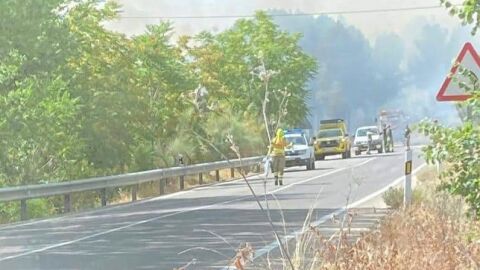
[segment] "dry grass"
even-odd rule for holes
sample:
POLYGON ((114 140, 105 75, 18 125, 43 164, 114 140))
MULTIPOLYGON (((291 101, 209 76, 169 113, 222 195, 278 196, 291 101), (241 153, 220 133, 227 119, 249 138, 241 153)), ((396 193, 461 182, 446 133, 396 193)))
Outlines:
MULTIPOLYGON (((151 182, 140 184, 138 190, 137 195, 137 199, 142 199, 154 197, 159 195, 160 185, 158 181, 154 181, 156 182, 151 182)), ((131 188, 125 188, 127 189, 120 190, 117 196, 108 203, 112 204, 131 202, 131 188)), ((167 194, 181 191, 179 182, 180 183, 179 179, 175 178, 166 179, 165 188, 165 194, 167 194)), ((230 169, 226 169, 222 170, 219 170, 220 182, 230 181, 235 180, 240 178, 240 175, 236 169, 235 173, 235 177, 232 179, 230 169)), ((185 177, 184 188, 185 190, 193 188, 199 185, 199 175, 191 175, 185 177)), ((202 178, 203 185, 207 185, 217 183, 215 171, 209 173, 203 174, 203 180, 202 178)), ((252 169, 248 168, 242 171, 248 176, 258 173, 257 167, 252 169)))
POLYGON ((428 167, 417 175, 419 182, 418 187, 424 194, 422 202, 413 206, 406 210, 394 211, 382 221, 378 227, 367 233, 362 233, 360 237, 353 236, 350 231, 350 221, 355 215, 351 213, 346 215, 346 226, 328 239, 319 228, 310 227, 297 241, 297 252, 295 259, 297 270, 306 270, 383 269, 480 269, 480 223, 465 217, 465 205, 462 200, 435 189, 439 181, 434 167, 428 167))
POLYGON ((294 258, 296 270, 328 270, 375 269, 480 269, 480 245, 479 238, 480 224, 469 220, 452 218, 437 208, 433 208, 428 205, 416 205, 405 211, 395 211, 390 215, 373 231, 361 234, 357 239, 350 230, 349 220, 355 218, 353 213, 347 214, 347 221, 344 229, 329 237, 325 236, 319 228, 312 227, 299 238, 297 244, 297 251, 294 258))
POLYGON ((377 230, 364 235, 355 242, 348 242, 345 233, 340 239, 340 247, 338 251, 330 241, 325 241, 317 250, 317 255, 322 263, 317 269, 480 269, 480 246, 478 242, 467 241, 466 232, 479 229, 478 224, 467 223, 452 219, 435 209, 424 206, 415 206, 406 211, 396 212, 387 218, 377 230))
POLYGON ((435 166, 431 165, 430 165, 421 170, 415 175, 416 179, 421 183, 419 184, 430 183, 434 183, 438 182, 439 177, 435 166))

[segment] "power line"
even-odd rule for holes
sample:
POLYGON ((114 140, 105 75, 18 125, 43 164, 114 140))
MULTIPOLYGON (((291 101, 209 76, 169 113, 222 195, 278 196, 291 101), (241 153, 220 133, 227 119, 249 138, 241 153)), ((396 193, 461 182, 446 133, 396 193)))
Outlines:
MULTIPOLYGON (((275 14, 269 14, 269 16, 276 17, 289 17, 308 16, 331 15, 359 14, 370 13, 400 12, 404 11, 425 10, 440 9, 445 9, 445 6, 435 5, 429 6, 421 6, 413 7, 397 8, 375 9, 354 10, 346 11, 331 11, 308 13, 297 13, 275 14)), ((237 18, 253 18, 255 15, 205 15, 203 16, 120 16, 119 19, 198 19, 237 18)), ((460 6, 459 4, 454 6, 460 6)))

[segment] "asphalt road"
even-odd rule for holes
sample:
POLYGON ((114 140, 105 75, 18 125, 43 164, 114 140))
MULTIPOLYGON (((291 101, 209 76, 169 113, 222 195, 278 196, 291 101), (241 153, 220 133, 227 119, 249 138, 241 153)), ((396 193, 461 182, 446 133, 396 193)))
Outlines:
MULTIPOLYGON (((181 267, 195 259, 195 263, 188 269, 222 269, 235 254, 235 248, 248 241, 255 249, 258 258, 275 249, 274 238, 266 219, 243 180, 238 180, 194 189, 125 205, 108 207, 93 211, 52 219, 0 227, 0 269, 102 269, 171 269, 181 267)), ((314 208, 312 221, 319 220, 349 203, 357 201, 381 189, 404 174, 404 154, 397 149, 397 153, 356 157, 346 160, 336 159, 317 161, 315 171, 307 171, 301 167, 289 168, 285 175, 284 186, 274 186, 271 178, 267 184, 267 195, 265 196, 263 180, 256 176, 250 178, 250 182, 263 203, 266 196, 272 219, 281 236, 290 235, 301 229, 309 208, 314 208)), ((414 151, 414 168, 423 163, 414 151)))

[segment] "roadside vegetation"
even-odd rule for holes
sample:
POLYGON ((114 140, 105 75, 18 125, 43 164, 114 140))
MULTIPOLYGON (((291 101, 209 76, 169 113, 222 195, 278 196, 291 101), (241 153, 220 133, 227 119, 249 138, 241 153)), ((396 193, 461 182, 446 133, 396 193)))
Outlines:
MULTIPOLYGON (((434 166, 429 166, 420 171, 416 178, 416 186, 413 203, 408 209, 403 209, 403 191, 399 188, 392 189, 383 196, 386 203, 394 208, 375 228, 368 232, 362 232, 358 235, 351 227, 357 217, 355 208, 350 210, 344 215, 339 217, 338 224, 339 230, 331 235, 317 227, 309 226, 309 216, 303 229, 304 233, 297 237, 293 254, 295 269, 306 270, 389 269, 478 269, 480 265, 480 222, 475 218, 465 215, 468 205, 460 196, 453 196, 446 191, 437 188, 444 182, 439 178, 434 166)), ((264 269, 278 269, 267 264, 264 269)), ((283 269, 289 269, 285 261, 283 269)))
MULTIPOLYGON (((350 221, 355 215, 349 211, 345 216, 346 226, 342 223, 341 230, 327 239, 317 227, 306 227, 303 234, 297 238, 297 251, 294 255, 296 269, 416 269, 480 269, 480 263, 480 121, 480 91, 478 77, 470 71, 460 66, 458 71, 466 80, 454 75, 452 81, 471 94, 471 98, 456 105, 462 121, 460 125, 453 127, 443 125, 440 121, 433 119, 423 121, 416 126, 417 131, 430 138, 430 143, 422 149, 424 158, 430 166, 417 174, 417 181, 411 206, 403 208, 403 188, 390 189, 383 196, 385 203, 392 208, 392 212, 374 229, 357 237, 351 235, 349 228, 350 221)), ((475 35, 479 24, 478 16, 480 9, 477 1, 466 0, 462 6, 454 5, 446 1, 441 1, 452 15, 458 16, 464 24, 473 24, 472 35, 475 35)))
MULTIPOLYGON (((429 138, 431 142, 422 149, 424 158, 430 166, 417 174, 417 184, 413 193, 411 206, 403 208, 403 188, 395 188, 388 190, 383 196, 384 202, 393 210, 378 225, 370 231, 359 236, 352 234, 350 227, 355 216, 354 210, 349 210, 343 216, 337 232, 330 236, 325 235, 318 227, 310 226, 310 217, 307 216, 302 232, 295 239, 295 249, 292 253, 292 267, 283 259, 283 269, 313 270, 382 269, 480 269, 480 263, 480 91, 478 75, 459 65, 458 72, 461 76, 452 76, 452 82, 457 84, 472 96, 468 100, 455 104, 463 124, 453 127, 446 126, 436 119, 427 119, 416 125, 416 130, 429 138)), ((475 35, 480 24, 479 17, 480 12, 479 1, 465 0, 462 6, 456 5, 444 0, 440 2, 448 9, 451 15, 460 17, 462 24, 473 24, 472 35, 475 35)), ((273 269, 269 259, 263 268, 273 269)), ((236 266, 237 270, 245 267, 236 266)))
MULTIPOLYGON (((186 165, 222 159, 203 138, 230 157, 235 157, 226 141, 227 135, 233 137, 243 157, 264 153, 267 141, 262 112, 265 90, 265 71, 273 71, 267 86, 271 89, 266 110, 269 119, 276 119, 283 97, 288 94, 288 103, 282 105, 289 114, 283 116, 283 124, 293 126, 303 122, 308 112, 305 102, 307 95, 306 84, 316 71, 316 61, 303 52, 298 43, 300 36, 281 31, 265 13, 257 13, 253 19, 241 19, 225 31, 216 33, 204 32, 195 36, 182 36, 174 39, 171 25, 167 22, 149 26, 144 34, 131 37, 107 30, 102 24, 117 17, 119 7, 109 1, 100 8, 95 0, 64 6, 61 0, 42 1, 42 5, 32 0, 20 2, 9 0, 0 3, 0 23, 5 26, 0 31, 0 125, 0 187, 57 182, 174 166, 181 155, 186 165)), ((61 212, 62 206, 61 197, 28 201, 29 216, 33 218, 61 212)), ((17 220, 19 203, 0 204, 0 222, 17 220)), ((74 195, 73 210, 98 203, 97 194, 74 195)), ((121 190, 113 190, 109 197, 119 196, 121 190)), ((276 126, 274 120, 267 125, 276 126)))
MULTIPOLYGON (((218 160, 224 152, 230 157, 257 155, 263 153, 267 144, 266 131, 278 125, 280 118, 284 125, 297 125, 303 122, 308 113, 306 102, 308 96, 307 83, 316 72, 317 63, 299 47, 300 36, 280 30, 266 14, 260 12, 252 19, 241 19, 228 29, 218 33, 204 32, 196 36, 183 36, 173 40, 172 27, 168 22, 150 26, 145 34, 129 37, 104 29, 103 22, 116 18, 119 7, 109 1, 102 9, 92 0, 75 5, 61 6, 61 0, 46 0, 39 6, 35 0, 20 1, 7 0, 0 3, 0 23, 5 27, 0 30, 0 143, 0 187, 57 182, 173 166, 180 154, 187 164, 218 160), (233 144, 225 138, 234 138, 236 152, 229 151, 233 144)), ((327 240, 313 227, 307 229, 292 260, 297 269, 475 269, 480 267, 479 224, 477 220, 480 208, 480 92, 477 78, 465 70, 461 70, 472 81, 461 85, 474 96, 457 108, 464 114, 464 125, 452 128, 430 120, 420 123, 418 130, 431 138, 431 144, 424 149, 425 159, 432 164, 441 164, 444 168, 441 175, 428 177, 420 181, 414 205, 405 211, 400 208, 401 190, 391 190, 384 198, 396 210, 375 230, 354 241, 349 241, 347 230, 327 240), (311 255, 308 259, 302 251, 308 249, 311 255)), ((28 202, 29 216, 33 218, 57 214, 64 207, 61 198, 34 199, 28 202)), ((478 23, 475 19, 478 14, 477 1, 466 1, 462 9, 445 2, 446 7, 466 23, 478 23)), ((19 219, 19 203, 0 204, 0 223, 19 219)), ((75 195, 73 209, 95 205, 99 200, 96 194, 75 195)), ((243 248, 236 263, 254 251, 248 246, 243 248)), ((122 190, 115 190, 109 195, 122 200, 122 190)))

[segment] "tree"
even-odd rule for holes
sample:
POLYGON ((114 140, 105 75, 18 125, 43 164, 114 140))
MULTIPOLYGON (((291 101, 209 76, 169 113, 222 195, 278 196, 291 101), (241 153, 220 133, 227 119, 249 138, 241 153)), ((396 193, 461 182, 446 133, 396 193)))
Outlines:
POLYGON ((16 50, 17 52, 25 57, 16 79, 20 80, 26 76, 43 74, 47 76, 60 65, 64 62, 67 56, 70 55, 75 46, 74 41, 70 38, 68 29, 64 21, 56 12, 63 0, 45 0, 41 1, 33 0, 18 1, 12 0, 5 0, 0 3, 0 41, 0 58, 7 56, 12 50, 16 50))
MULTIPOLYGON (((467 202, 473 211, 473 215, 477 217, 480 213, 480 125, 480 93, 479 80, 476 74, 465 68, 460 66, 457 74, 462 75, 459 77, 453 74, 453 78, 452 82, 457 83, 459 87, 472 95, 468 100, 459 104, 458 108, 469 112, 463 116, 463 124, 457 127, 445 127, 441 125, 436 121, 425 121, 421 123, 418 128, 424 134, 430 137, 431 143, 424 148, 423 151, 427 161, 431 163, 442 162, 446 163, 449 167, 441 176, 444 181, 442 187, 446 189, 452 194, 459 195, 467 202), (460 80, 459 78, 467 78, 467 80, 460 80)), ((478 17, 480 7, 477 0, 468 0, 458 9, 448 2, 442 1, 449 10, 452 15, 458 15, 463 24, 474 24, 472 34, 475 34, 479 24, 478 17)))
MULTIPOLYGON (((40 80, 35 77, 29 77, 18 83, 16 89, 9 89, 0 97, 0 111, 2 118, 0 125, 0 132, 2 139, 0 144, 1 160, 1 170, 7 185, 31 184, 46 179, 56 180, 69 178, 76 175, 75 170, 80 168, 71 166, 72 161, 80 159, 82 148, 82 142, 78 137, 75 119, 78 117, 79 107, 78 101, 72 98, 66 90, 66 83, 59 77, 48 80, 40 80)), ((0 63, 0 77, 6 79, 17 76, 15 70, 23 64, 20 55, 13 53, 9 57, 17 60, 6 60, 6 62, 17 61, 18 67, 6 67, 0 63)))
MULTIPOLYGON (((154 158, 159 158, 165 166, 171 165, 175 154, 167 150, 169 144, 165 142, 177 136, 177 126, 185 119, 181 118, 183 112, 194 105, 187 102, 184 97, 194 88, 195 84, 189 73, 177 48, 172 45, 171 40, 172 26, 168 23, 162 23, 158 25, 148 27, 146 33, 133 38, 132 43, 135 64, 133 77, 136 81, 134 86, 141 97, 143 115, 136 120, 138 126, 138 130, 142 136, 138 137, 145 150, 152 153, 148 168, 154 167, 154 158)), ((137 164, 143 169, 146 165, 137 164)))
MULTIPOLYGON (((299 36, 280 31, 267 15, 259 12, 254 20, 240 20, 230 29, 219 34, 203 33, 194 38, 182 37, 177 43, 173 42, 171 25, 166 23, 150 26, 144 34, 131 37, 105 29, 103 23, 116 17, 119 6, 110 1, 100 8, 97 0, 73 1, 63 6, 60 0, 47 0, 42 4, 29 0, 19 3, 8 0, 0 4, 0 20, 5 26, 0 31, 0 110, 3 118, 0 123, 0 187, 63 181, 171 166, 179 154, 186 156, 189 163, 218 160, 225 157, 212 150, 212 145, 224 153, 230 152, 230 143, 225 140, 233 137, 243 156, 256 155, 264 152, 263 128, 260 111, 266 90, 270 93, 268 107, 271 119, 277 118, 282 104, 286 104, 288 111, 285 123, 292 125, 304 119, 307 113, 305 102, 307 94, 306 84, 315 72, 315 61, 298 47, 299 36), (259 73, 259 67, 275 71, 275 75, 267 83, 259 73)), ((33 201, 38 212, 31 215, 37 216, 61 209, 59 197, 33 201)), ((18 215, 18 204, 3 204, 0 208, 1 216, 9 218, 18 215)), ((96 201, 91 195, 84 195, 92 205, 96 201)))
MULTIPOLYGON (((282 92, 287 91, 290 96, 286 105, 285 125, 291 125, 300 124, 309 112, 305 101, 308 96, 307 83, 315 73, 316 67, 315 60, 303 52, 298 44, 301 35, 282 32, 264 12, 258 12, 254 19, 246 19, 238 20, 233 27, 217 35, 205 33, 196 36, 193 40, 197 45, 186 48, 191 68, 200 79, 201 84, 205 85, 213 99, 220 103, 227 103, 236 111, 246 110, 257 113, 257 117, 261 118, 262 105, 265 95, 265 91, 270 91, 268 106, 269 119, 276 119, 283 96, 282 92), (274 71, 274 75, 268 80, 268 85, 257 77, 259 68, 274 71)), ((188 41, 183 43, 185 48, 188 41)))
POLYGON ((452 16, 458 16, 462 23, 462 25, 473 24, 472 35, 475 35, 480 25, 480 0, 464 0, 462 5, 454 5, 451 1, 443 0, 439 0, 449 11, 452 16))

